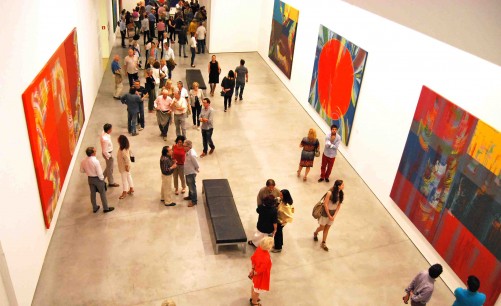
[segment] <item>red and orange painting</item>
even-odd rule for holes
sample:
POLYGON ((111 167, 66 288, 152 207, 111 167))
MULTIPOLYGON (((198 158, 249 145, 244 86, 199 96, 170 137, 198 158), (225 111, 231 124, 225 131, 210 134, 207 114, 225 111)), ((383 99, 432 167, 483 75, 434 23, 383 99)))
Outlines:
POLYGON ((469 274, 476 275, 482 282, 481 291, 487 295, 486 305, 494 305, 501 290, 501 221, 501 178, 500 174, 501 162, 501 133, 428 88, 423 86, 390 196, 411 221, 462 280, 466 280, 469 274))
POLYGON ((75 28, 56 51, 25 91, 22 96, 29 137, 45 225, 49 228, 56 208, 62 187, 66 178, 69 166, 85 119, 84 115, 78 57, 77 36, 75 28))
POLYGON ((324 120, 330 126, 334 124, 338 127, 338 132, 344 144, 348 145, 353 125, 356 108, 368 54, 367 52, 345 38, 335 33, 324 26, 320 25, 313 71, 308 100, 311 105, 324 120))

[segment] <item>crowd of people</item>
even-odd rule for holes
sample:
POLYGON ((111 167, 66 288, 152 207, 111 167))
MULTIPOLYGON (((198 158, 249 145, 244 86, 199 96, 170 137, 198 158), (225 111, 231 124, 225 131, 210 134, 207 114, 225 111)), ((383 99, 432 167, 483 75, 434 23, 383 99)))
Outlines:
MULTIPOLYGON (((163 1, 140 1, 131 13, 124 9, 119 23, 122 41, 122 47, 126 47, 125 41, 129 37, 129 48, 122 67, 119 54, 114 55, 111 67, 115 80, 113 97, 127 106, 127 127, 130 136, 137 136, 145 127, 145 105, 150 113, 155 113, 161 137, 166 142, 170 124, 174 124, 176 137, 174 144, 161 147, 160 170, 162 179, 159 198, 166 207, 177 206, 174 195, 189 193, 182 199, 188 201, 187 207, 193 207, 198 204, 196 178, 200 170, 198 156, 191 140, 187 139, 186 125, 191 116, 194 130, 201 131, 203 148, 200 158, 213 154, 216 148, 212 136, 214 129, 214 109, 210 106, 220 80, 221 68, 214 54, 208 65, 210 91, 207 98, 197 82, 188 85, 191 89, 187 89, 181 80, 173 84, 172 73, 176 66, 174 47, 177 38, 179 56, 187 57, 185 44, 189 44, 191 52, 191 66, 194 67, 195 53, 206 53, 205 42, 207 13, 197 0, 189 2, 180 0, 173 8, 163 1), (139 78, 139 71, 143 69, 140 34, 143 34, 144 60, 144 87, 139 78), (123 93, 123 77, 127 77, 130 89, 123 93)), ((247 244, 256 248, 251 258, 252 268, 248 276, 252 281, 250 305, 260 305, 260 294, 269 291, 272 264, 269 252, 281 253, 284 245, 283 228, 294 220, 293 199, 288 189, 277 189, 274 179, 268 179, 257 195, 257 219, 256 231, 247 244)), ((107 213, 115 210, 107 202, 106 193, 107 187, 119 187, 113 176, 114 159, 113 155, 112 124, 105 123, 100 140, 102 153, 106 166, 104 172, 96 156, 96 147, 86 148, 86 157, 81 164, 81 171, 87 173, 93 212, 98 212, 100 207, 96 202, 96 193, 100 194, 103 211, 107 213)), ((317 228, 313 231, 313 241, 319 241, 318 235, 322 232, 320 248, 329 252, 327 244, 328 233, 344 202, 344 181, 337 178, 322 199, 322 209, 317 228)), ((442 271, 441 265, 433 265, 429 270, 419 274, 405 290, 404 303, 411 301, 411 305, 425 305, 431 297, 434 281, 442 271)), ((221 95, 224 100, 224 113, 229 110, 233 99, 242 101, 245 86, 249 79, 249 73, 242 58, 239 65, 221 80, 221 95)), ((119 147, 116 157, 122 183, 121 200, 134 194, 134 186, 131 172, 134 156, 127 136, 122 134, 117 139, 119 147)), ((337 126, 332 124, 330 132, 325 136, 325 143, 321 159, 321 168, 318 182, 330 182, 330 176, 341 140, 337 126)), ((320 157, 321 150, 316 131, 312 128, 300 143, 301 152, 297 178, 305 167, 303 181, 307 181, 308 175, 316 157, 320 157)), ((474 276, 469 276, 468 289, 456 290, 457 302, 453 305, 475 305, 464 301, 482 301, 482 294, 476 294, 481 282, 474 276)))

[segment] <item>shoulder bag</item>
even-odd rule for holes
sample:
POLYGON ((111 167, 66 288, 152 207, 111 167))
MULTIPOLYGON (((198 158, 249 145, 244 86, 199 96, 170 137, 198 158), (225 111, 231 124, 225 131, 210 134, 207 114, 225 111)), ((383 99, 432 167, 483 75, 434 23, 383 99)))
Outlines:
POLYGON ((323 206, 323 202, 327 194, 326 192, 322 197, 314 206, 312 211, 312 215, 314 219, 318 219, 321 217, 322 213, 323 209, 324 210, 323 206))

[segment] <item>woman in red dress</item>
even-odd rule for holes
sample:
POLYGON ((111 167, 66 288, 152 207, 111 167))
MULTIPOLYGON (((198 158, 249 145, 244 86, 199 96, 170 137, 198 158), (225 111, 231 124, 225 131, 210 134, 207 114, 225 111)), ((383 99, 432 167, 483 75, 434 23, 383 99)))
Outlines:
POLYGON ((260 301, 259 297, 260 293, 267 292, 269 291, 270 280, 270 276, 272 264, 269 252, 272 248, 274 243, 273 237, 265 237, 261 242, 259 246, 251 257, 252 267, 248 277, 252 280, 253 284, 251 288, 251 295, 250 304, 256 306, 260 306, 259 300, 260 301))

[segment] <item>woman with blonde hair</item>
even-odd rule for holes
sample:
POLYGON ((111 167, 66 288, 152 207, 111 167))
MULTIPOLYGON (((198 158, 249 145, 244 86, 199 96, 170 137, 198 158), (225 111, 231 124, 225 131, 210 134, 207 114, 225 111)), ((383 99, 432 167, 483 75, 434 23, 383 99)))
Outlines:
POLYGON ((199 89, 199 83, 197 82, 193 82, 192 87, 192 88, 189 93, 190 102, 192 113, 193 124, 193 128, 199 129, 200 127, 200 115, 202 107, 202 101, 205 97, 203 91, 199 89))
POLYGON ((165 86, 167 79, 168 69, 166 64, 166 60, 162 58, 160 61, 160 81, 159 88, 161 89, 165 86))
POLYGON ((313 163, 316 153, 319 149, 319 142, 316 135, 316 130, 311 127, 308 133, 308 136, 303 138, 299 146, 301 149, 302 147, 301 157, 298 170, 297 172, 297 176, 300 177, 301 173, 303 167, 305 167, 305 173, 303 178, 303 182, 307 180, 307 176, 309 172, 311 167, 313 167, 313 163))
POLYGON ((259 294, 269 291, 270 279, 272 264, 269 252, 272 247, 274 242, 272 237, 267 237, 262 240, 259 246, 254 253, 251 258, 252 268, 248 276, 252 280, 251 295, 250 304, 253 305, 260 306, 259 300, 259 294))
POLYGON ((127 137, 123 135, 118 136, 119 149, 117 155, 117 162, 119 171, 121 175, 122 181, 123 191, 119 199, 123 199, 128 195, 126 194, 132 195, 134 192, 133 179, 132 181, 131 170, 130 145, 127 137))
POLYGON ((319 226, 315 231, 313 235, 314 241, 318 241, 318 233, 322 231, 323 233, 321 248, 326 251, 330 250, 326 245, 326 241, 328 234, 330 228, 333 223, 335 218, 339 212, 342 203, 344 199, 344 182, 341 180, 336 180, 332 188, 331 187, 325 196, 323 208, 321 216, 318 220, 319 226))
POLYGON ((171 79, 167 79, 163 88, 163 89, 167 90, 168 94, 169 97, 173 98, 174 96, 174 88, 172 84, 172 80, 171 79))

